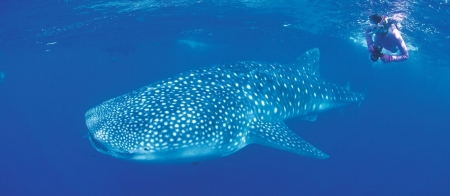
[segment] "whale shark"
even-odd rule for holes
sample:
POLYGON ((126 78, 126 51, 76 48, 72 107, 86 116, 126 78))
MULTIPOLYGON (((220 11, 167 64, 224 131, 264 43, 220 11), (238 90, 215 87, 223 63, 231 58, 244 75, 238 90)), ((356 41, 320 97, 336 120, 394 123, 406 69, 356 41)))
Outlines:
POLYGON ((289 118, 314 120, 319 112, 353 103, 360 103, 364 98, 364 94, 352 92, 348 89, 321 79, 319 71, 320 49, 314 48, 301 55, 292 65, 251 61, 215 65, 188 71, 109 100, 98 105, 88 111, 85 116, 90 141, 97 151, 116 157, 129 160, 162 163, 193 162, 227 156, 250 144, 260 144, 311 158, 326 159, 328 155, 319 150, 293 132, 283 121, 289 118))

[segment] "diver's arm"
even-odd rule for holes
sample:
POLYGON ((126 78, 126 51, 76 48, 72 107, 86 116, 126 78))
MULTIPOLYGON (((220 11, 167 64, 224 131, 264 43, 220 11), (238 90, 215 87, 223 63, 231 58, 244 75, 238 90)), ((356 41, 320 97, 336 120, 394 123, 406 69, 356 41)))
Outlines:
POLYGON ((370 27, 366 29, 365 33, 365 37, 369 53, 372 53, 374 50, 374 46, 373 48, 374 43, 372 39, 373 35, 372 31, 372 27, 371 29, 370 27))

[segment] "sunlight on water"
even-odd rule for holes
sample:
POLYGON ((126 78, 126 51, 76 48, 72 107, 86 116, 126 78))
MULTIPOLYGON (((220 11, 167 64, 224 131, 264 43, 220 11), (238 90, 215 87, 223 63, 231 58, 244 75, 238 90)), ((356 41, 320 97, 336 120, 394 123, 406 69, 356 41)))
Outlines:
POLYGON ((172 6, 186 6, 197 3, 197 1, 156 1, 152 0, 134 1, 122 1, 118 1, 100 2, 97 4, 94 3, 89 5, 84 6, 80 6, 76 9, 92 9, 98 11, 115 11, 119 13, 123 13, 135 11, 153 11, 157 9, 172 6))
POLYGON ((41 32, 36 35, 36 37, 46 37, 55 36, 68 31, 75 31, 81 29, 89 29, 90 31, 94 31, 102 26, 103 19, 111 19, 112 16, 104 16, 102 17, 98 17, 85 21, 81 21, 73 24, 69 24, 61 27, 53 27, 42 29, 41 28, 41 32))
MULTIPOLYGON (((107 1, 101 0, 87 1, 62 0, 72 12, 67 16, 74 20, 65 20, 61 23, 49 22, 47 26, 41 26, 36 29, 26 30, 33 33, 35 37, 42 38, 66 35, 77 36, 77 34, 88 34, 103 29, 113 28, 114 25, 122 25, 124 18, 132 18, 140 22, 146 22, 154 16, 159 17, 164 17, 192 15, 204 17, 210 17, 212 22, 225 18, 228 11, 233 10, 237 13, 245 13, 249 15, 269 15, 278 16, 283 19, 272 21, 288 31, 299 31, 321 36, 329 36, 351 41, 365 47, 363 32, 367 26, 367 17, 374 13, 385 15, 398 21, 398 26, 407 45, 411 51, 416 51, 420 48, 423 56, 439 56, 446 57, 450 50, 446 44, 450 38, 448 30, 450 23, 447 17, 450 13, 450 6, 447 0, 439 0, 427 1, 423 0, 407 1, 396 0, 388 1, 378 1, 366 0, 360 1, 302 0, 298 1, 280 0, 271 1, 267 0, 233 0, 227 1, 223 0, 199 1, 180 0, 170 1, 144 0, 119 0, 107 1)), ((249 23, 248 28, 259 28, 263 22, 257 21, 234 21, 238 23, 249 23)), ((200 45, 182 39, 177 43, 196 48, 200 45)), ((58 10, 47 10, 49 14, 58 10)), ((275 29, 269 29, 270 33, 274 33, 275 29)), ((39 40, 34 43, 41 43, 46 42, 39 40)))
MULTIPOLYGON (((432 25, 418 22, 417 19, 410 17, 411 13, 421 7, 424 2, 418 1, 414 2, 406 1, 383 1, 377 3, 369 0, 363 1, 346 1, 342 2, 328 1, 293 1, 280 0, 276 1, 252 0, 237 0, 231 1, 216 0, 207 2, 221 6, 231 6, 237 8, 245 8, 249 11, 256 13, 277 13, 281 12, 288 16, 292 17, 296 20, 288 25, 282 24, 279 25, 292 29, 298 29, 309 32, 313 34, 326 34, 345 39, 352 37, 358 33, 363 32, 367 24, 367 16, 374 13, 384 14, 398 21, 406 40, 409 40, 410 45, 417 45, 414 40, 418 38, 413 37, 412 33, 418 31, 428 35, 428 36, 441 33, 432 25)), ((171 1, 165 1, 143 0, 139 1, 121 0, 115 1, 102 1, 92 2, 89 4, 79 6, 75 9, 85 11, 87 10, 105 12, 111 14, 116 13, 129 13, 138 11, 143 12, 152 12, 159 9, 171 7, 184 7, 198 5, 205 6, 205 1, 189 1, 185 0, 171 1)), ((75 28, 79 25, 74 25, 64 28, 66 29, 75 28)), ((352 38, 349 38, 355 42, 360 42, 352 38)), ((427 39, 426 35, 420 39, 427 39)), ((220 8, 216 11, 219 15, 220 8)))

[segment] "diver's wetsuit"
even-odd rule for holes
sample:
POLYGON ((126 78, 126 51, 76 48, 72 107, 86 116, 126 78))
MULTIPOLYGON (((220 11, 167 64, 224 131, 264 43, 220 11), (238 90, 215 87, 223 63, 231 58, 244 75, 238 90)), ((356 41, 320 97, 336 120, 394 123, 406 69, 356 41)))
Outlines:
POLYGON ((391 56, 389 63, 390 62, 397 62, 407 60, 409 56, 408 53, 405 43, 399 31, 394 24, 391 24, 388 29, 387 34, 381 33, 375 33, 374 39, 372 42, 372 35, 374 34, 371 27, 367 28, 365 32, 367 45, 368 47, 371 45, 375 47, 380 46, 393 53, 397 53, 397 54, 391 56), (400 51, 399 55, 397 52, 400 51))

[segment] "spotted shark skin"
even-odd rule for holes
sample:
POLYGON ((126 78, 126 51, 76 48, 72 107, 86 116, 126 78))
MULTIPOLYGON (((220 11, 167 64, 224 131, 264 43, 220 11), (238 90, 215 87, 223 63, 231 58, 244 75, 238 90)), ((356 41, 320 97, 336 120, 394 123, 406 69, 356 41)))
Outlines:
POLYGON ((337 85, 322 80, 318 74, 320 51, 316 48, 308 51, 298 58, 296 64, 289 66, 256 62, 240 62, 233 64, 223 64, 189 71, 109 100, 89 110, 85 116, 91 143, 98 151, 119 158, 131 160, 165 163, 198 161, 226 156, 231 154, 250 144, 255 143, 283 150, 304 156, 322 159, 329 158, 326 154, 317 149, 290 130, 282 120, 294 117, 310 119, 325 110, 354 102, 361 102, 364 98, 363 94, 355 93, 337 85))

